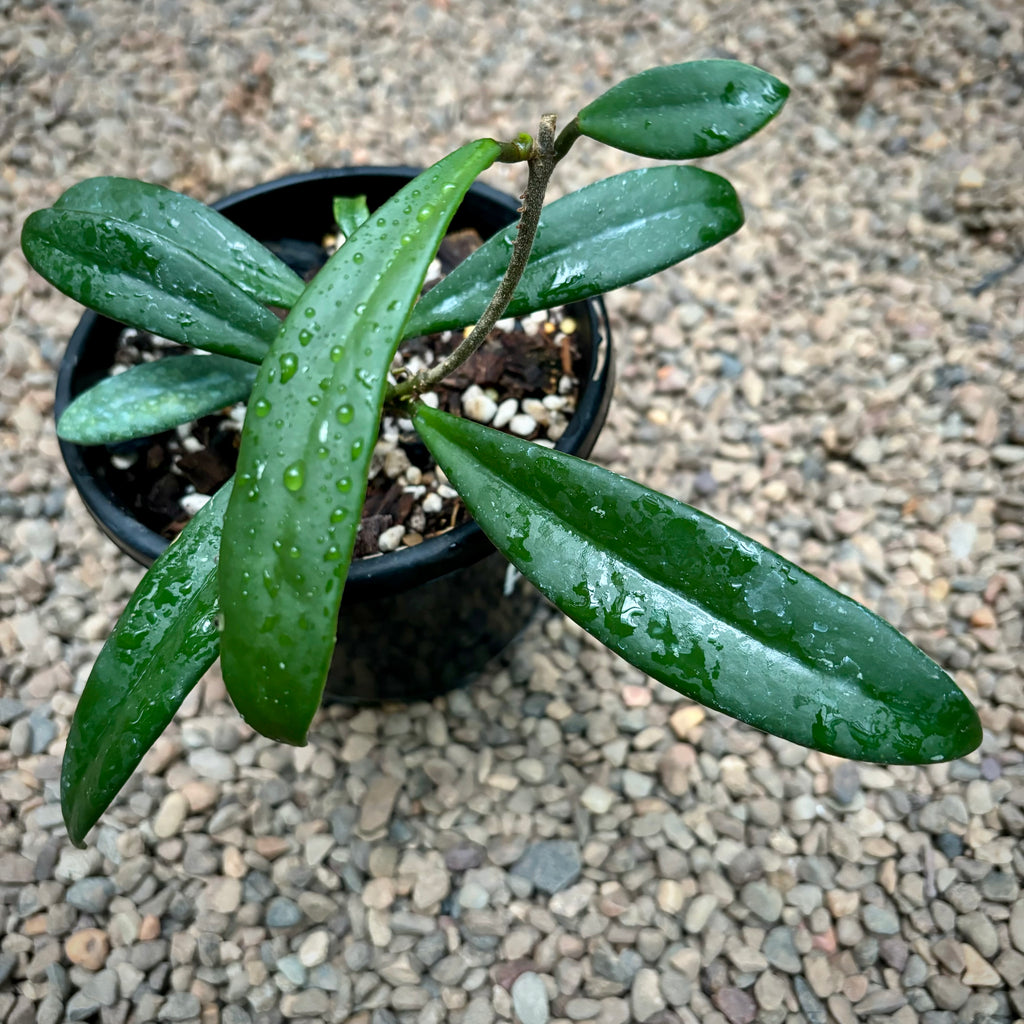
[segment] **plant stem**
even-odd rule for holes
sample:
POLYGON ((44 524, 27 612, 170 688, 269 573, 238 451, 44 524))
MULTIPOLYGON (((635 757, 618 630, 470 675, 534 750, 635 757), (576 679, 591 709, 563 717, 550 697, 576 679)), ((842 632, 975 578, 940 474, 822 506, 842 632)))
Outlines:
POLYGON ((556 160, 560 160, 566 155, 573 144, 581 136, 581 132, 577 116, 571 122, 562 129, 554 143, 554 148, 556 160))
POLYGON ((387 399, 403 399, 427 390, 459 368, 481 345, 510 302, 528 262, 539 221, 547 185, 560 157, 555 150, 555 114, 546 114, 541 119, 536 142, 528 160, 529 176, 521 207, 516 236, 508 266, 501 282, 483 314, 468 336, 440 363, 417 375, 400 382, 388 391, 387 399))

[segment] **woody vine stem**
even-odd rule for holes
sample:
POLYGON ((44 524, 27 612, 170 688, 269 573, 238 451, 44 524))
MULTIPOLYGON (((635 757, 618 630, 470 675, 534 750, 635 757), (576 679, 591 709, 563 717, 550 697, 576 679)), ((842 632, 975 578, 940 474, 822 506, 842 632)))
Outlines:
POLYGON ((390 400, 402 400, 423 392, 447 377, 469 359, 480 346, 509 305, 528 262, 538 226, 547 186, 556 165, 578 135, 578 130, 573 134, 571 125, 555 140, 555 114, 544 114, 540 121, 536 143, 526 135, 521 135, 515 140, 502 144, 501 162, 517 162, 526 159, 528 166, 528 180, 522 199, 516 237, 505 274, 482 316, 464 340, 440 363, 395 385, 386 397, 390 400))

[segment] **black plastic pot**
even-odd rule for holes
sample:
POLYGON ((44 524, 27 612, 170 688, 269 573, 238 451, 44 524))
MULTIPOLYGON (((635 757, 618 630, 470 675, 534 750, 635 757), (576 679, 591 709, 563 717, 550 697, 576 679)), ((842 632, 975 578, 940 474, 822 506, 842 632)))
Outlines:
MULTIPOLYGON (((510 573, 508 565, 473 522, 419 545, 353 563, 344 592, 338 638, 326 699, 363 702, 426 699, 468 681, 523 628, 538 603, 536 591, 510 573)), ((366 195, 371 210, 383 203, 418 172, 414 168, 365 168, 324 169, 283 178, 224 198, 212 205, 259 240, 270 243, 285 238, 318 244, 331 227, 332 200, 339 195, 366 195)), ((169 542, 135 517, 131 495, 119 494, 108 477, 110 454, 104 447, 83 447, 60 441, 61 452, 74 483, 89 510, 105 533, 141 564, 150 565, 169 542)), ((577 411, 556 447, 584 457, 590 453, 605 418, 612 391, 613 362, 608 321, 600 299, 571 306, 585 365, 577 411)), ((59 371, 55 403, 57 418, 76 395, 107 375, 123 326, 90 311, 82 318, 69 343, 59 371)), ((519 201, 478 182, 471 188, 452 223, 452 230, 473 227, 485 238, 515 221, 519 201)))

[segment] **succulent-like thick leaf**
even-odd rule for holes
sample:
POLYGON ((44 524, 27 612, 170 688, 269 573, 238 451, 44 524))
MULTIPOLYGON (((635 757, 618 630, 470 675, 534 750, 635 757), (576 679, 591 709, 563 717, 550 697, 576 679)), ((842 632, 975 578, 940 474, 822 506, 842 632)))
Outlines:
POLYGON ((335 197, 333 201, 333 215, 342 235, 347 239, 369 218, 370 214, 365 194, 354 197, 335 197))
MULTIPOLYGON (((544 207, 528 265, 505 315, 519 316, 603 293, 647 277, 713 245, 735 232, 743 224, 743 211, 731 183, 716 175, 694 167, 667 166, 634 170, 591 184, 544 207)), ((464 326, 479 320, 507 267, 515 236, 515 228, 509 228, 491 238, 421 298, 414 311, 405 334, 411 336, 464 326)))
POLYGON ((121 322, 188 345, 255 362, 261 361, 280 326, 280 320, 264 306, 191 252, 178 240, 156 233, 148 227, 89 210, 81 211, 60 206, 34 212, 25 221, 21 238, 23 250, 30 264, 58 289, 88 307, 121 322))
POLYGON ((492 542, 561 609, 593 635, 647 674, 697 701, 796 743, 845 757, 888 763, 926 763, 957 758, 973 750, 982 739, 979 719, 969 700, 939 667, 882 619, 776 554, 699 511, 579 459, 419 405, 413 420, 422 438, 492 542))
POLYGON ((259 242, 219 212, 197 200, 155 184, 118 177, 97 177, 74 184, 56 202, 53 208, 92 212, 142 227, 188 251, 260 303, 290 308, 304 289, 303 279, 259 242))
POLYGON ((154 435, 248 398, 258 371, 252 364, 225 356, 186 354, 132 366, 123 373, 105 379, 80 395, 65 409, 58 423, 58 435, 64 440, 83 445, 111 444, 154 435))
POLYGON ((235 488, 227 513, 219 574, 223 615, 222 663, 227 690, 242 716, 257 730, 274 739, 301 745, 318 706, 335 642, 338 612, 362 507, 369 464, 378 434, 387 373, 409 313, 447 226, 470 184, 501 152, 497 142, 482 139, 461 148, 418 176, 371 216, 321 270, 291 312, 258 377, 244 427, 235 488))
POLYGON ((96 660, 77 707, 66 744, 61 775, 61 802, 68 834, 75 845, 81 846, 87 833, 115 797, 205 671, 215 662, 218 653, 216 567, 224 511, 231 486, 230 481, 206 504, 146 573, 96 660))
POLYGON ((706 60, 653 68, 620 82, 583 109, 576 117, 581 133, 609 145, 642 156, 665 159, 691 159, 711 156, 738 144, 760 129, 778 113, 790 92, 786 85, 766 72, 746 64, 727 60, 706 60))

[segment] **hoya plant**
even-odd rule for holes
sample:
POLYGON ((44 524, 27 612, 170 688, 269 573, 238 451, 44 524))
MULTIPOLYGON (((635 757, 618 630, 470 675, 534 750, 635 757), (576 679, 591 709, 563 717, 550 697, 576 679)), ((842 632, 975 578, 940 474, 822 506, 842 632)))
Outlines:
POLYGON ((981 726, 970 702, 944 672, 886 622, 790 562, 700 511, 580 459, 432 408, 418 398, 475 352, 497 320, 550 309, 640 280, 718 243, 742 226, 743 210, 730 183, 705 169, 664 163, 605 178, 544 206, 550 175, 582 136, 643 157, 672 161, 711 157, 745 140, 779 113, 789 89, 771 75, 739 62, 712 60, 655 68, 621 82, 578 112, 559 133, 553 114, 542 117, 536 136, 470 141, 433 165, 372 213, 354 197, 335 203, 345 242, 307 285, 255 239, 195 200, 150 184, 115 178, 84 180, 25 222, 21 244, 30 263, 60 290, 107 316, 206 352, 137 366, 86 391, 62 414, 58 433, 78 444, 107 444, 147 436, 247 399, 236 474, 199 512, 144 577, 90 672, 68 735, 60 784, 69 837, 79 845, 204 672, 220 657, 227 693, 244 719, 268 738, 303 745, 322 696, 382 413, 397 409, 409 419, 483 531, 520 572, 583 628, 654 679, 710 707, 793 742, 840 756, 886 763, 926 763, 958 758, 978 746, 981 726), (449 223, 474 178, 497 161, 527 163, 528 179, 517 229, 495 235, 425 294, 421 286, 449 223), (388 372, 403 339, 474 325, 441 364, 396 383, 388 372), (289 310, 283 323, 270 306, 289 310))

